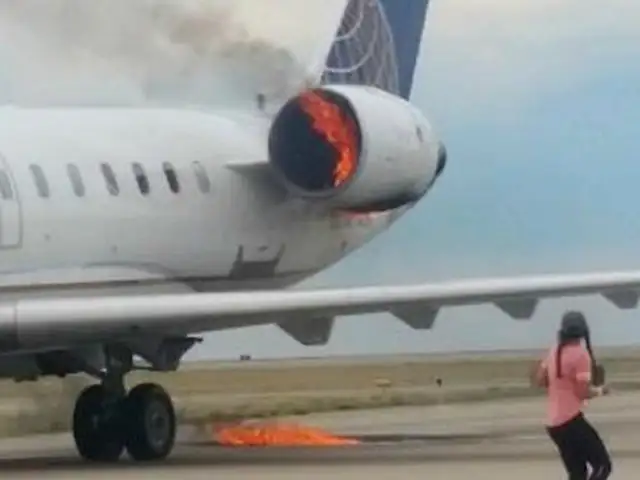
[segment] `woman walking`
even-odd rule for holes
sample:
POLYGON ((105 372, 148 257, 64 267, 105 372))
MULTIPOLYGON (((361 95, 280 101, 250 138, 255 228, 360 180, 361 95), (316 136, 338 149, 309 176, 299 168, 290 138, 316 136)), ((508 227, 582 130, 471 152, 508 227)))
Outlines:
POLYGON ((608 388, 594 378, 595 362, 591 346, 589 329, 584 315, 576 311, 570 311, 563 316, 558 336, 558 342, 550 350, 537 369, 534 380, 537 385, 547 389, 547 431, 557 448, 570 480, 605 480, 610 476, 612 469, 611 459, 603 442, 595 428, 588 422, 583 413, 584 400, 608 394, 608 388), (588 464, 592 473, 588 476, 588 464))

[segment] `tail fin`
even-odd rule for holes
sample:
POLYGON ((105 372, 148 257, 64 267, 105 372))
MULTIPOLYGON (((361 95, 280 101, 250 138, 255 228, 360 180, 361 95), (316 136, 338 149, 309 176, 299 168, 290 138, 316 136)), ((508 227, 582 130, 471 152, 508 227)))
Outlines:
POLYGON ((425 24, 429 0, 349 0, 326 62, 326 66, 322 78, 323 83, 372 85, 408 99, 411 93, 416 65, 425 24))

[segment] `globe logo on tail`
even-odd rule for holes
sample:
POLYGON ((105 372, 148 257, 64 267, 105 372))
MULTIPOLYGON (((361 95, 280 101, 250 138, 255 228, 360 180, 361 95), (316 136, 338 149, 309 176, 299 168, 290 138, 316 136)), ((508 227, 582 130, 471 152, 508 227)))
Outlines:
POLYGON ((391 93, 396 94, 400 93, 398 73, 398 65, 393 35, 384 9, 378 0, 351 0, 347 7, 341 24, 327 59, 325 70, 322 81, 327 84, 356 84, 374 86, 391 93))

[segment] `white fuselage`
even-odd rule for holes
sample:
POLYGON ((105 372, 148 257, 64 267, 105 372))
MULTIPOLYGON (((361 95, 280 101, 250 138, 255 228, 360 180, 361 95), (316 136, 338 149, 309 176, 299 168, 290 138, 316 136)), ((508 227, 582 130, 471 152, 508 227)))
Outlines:
POLYGON ((101 294, 221 290, 253 288, 277 288, 294 284, 334 263, 384 230, 404 211, 358 216, 333 212, 287 195, 277 181, 264 174, 269 170, 251 168, 267 161, 268 117, 233 114, 215 114, 188 110, 99 108, 34 109, 5 107, 0 110, 0 167, 11 180, 12 198, 0 197, 0 296, 101 294), (39 166, 47 182, 48 197, 41 197, 31 165, 39 166), (165 165, 176 174, 179 190, 173 193, 164 170, 165 165), (142 194, 134 169, 142 167, 149 191, 142 194), (102 163, 112 170, 117 183, 110 193, 102 163), (74 184, 68 169, 77 169, 83 185, 74 184), (196 171, 196 161, 206 170, 206 178, 196 171))

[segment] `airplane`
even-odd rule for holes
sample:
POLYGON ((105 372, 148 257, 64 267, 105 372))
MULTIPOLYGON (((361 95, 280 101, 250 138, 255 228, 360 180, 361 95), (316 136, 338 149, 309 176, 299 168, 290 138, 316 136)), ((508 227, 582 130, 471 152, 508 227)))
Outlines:
POLYGON ((640 273, 632 271, 457 280, 438 283, 317 289, 291 288, 351 254, 391 227, 439 184, 448 161, 447 149, 424 114, 410 100, 430 0, 348 0, 316 83, 305 87, 268 114, 260 109, 198 111, 178 108, 72 107, 45 108, 5 106, 0 109, 0 378, 32 382, 42 377, 84 374, 97 380, 77 396, 71 428, 78 456, 89 462, 116 462, 126 453, 135 461, 161 461, 172 453, 176 435, 176 414, 170 395, 158 384, 144 383, 127 390, 125 376, 139 367, 167 373, 178 369, 185 354, 209 332, 274 324, 304 346, 327 344, 336 317, 386 311, 416 330, 431 329, 441 308, 490 303, 515 319, 531 319, 541 298, 600 294, 620 308, 637 307, 640 273))

